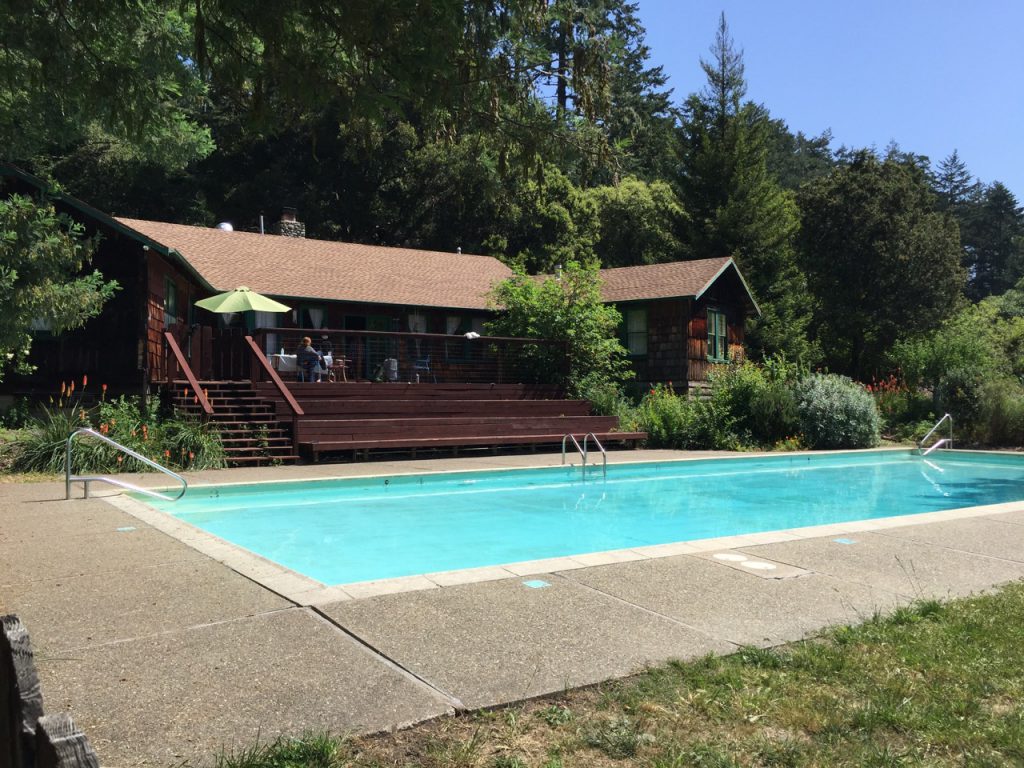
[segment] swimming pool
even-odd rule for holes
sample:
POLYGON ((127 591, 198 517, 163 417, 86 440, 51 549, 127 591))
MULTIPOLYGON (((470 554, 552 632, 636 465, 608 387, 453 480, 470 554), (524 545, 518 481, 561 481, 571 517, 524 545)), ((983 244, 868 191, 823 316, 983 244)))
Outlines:
POLYGON ((957 452, 921 457, 900 450, 836 454, 808 454, 609 465, 606 479, 592 468, 584 481, 579 467, 490 471, 197 487, 175 504, 144 500, 186 522, 324 584, 340 584, 724 536, 1024 500, 1024 456, 957 452))

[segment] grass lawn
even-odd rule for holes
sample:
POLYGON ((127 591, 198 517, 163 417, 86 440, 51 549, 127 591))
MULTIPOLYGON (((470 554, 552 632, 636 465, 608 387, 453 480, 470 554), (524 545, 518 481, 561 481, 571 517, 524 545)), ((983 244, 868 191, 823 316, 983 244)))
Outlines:
POLYGON ((373 738, 335 739, 322 735, 280 742, 218 759, 220 768, 248 768, 304 766, 502 768, 592 766, 642 766, 653 768, 760 766, 1024 766, 1024 584, 1014 584, 995 594, 943 604, 929 600, 853 627, 838 628, 811 640, 771 650, 745 649, 727 657, 668 664, 629 679, 504 708, 440 719, 400 733, 373 738))

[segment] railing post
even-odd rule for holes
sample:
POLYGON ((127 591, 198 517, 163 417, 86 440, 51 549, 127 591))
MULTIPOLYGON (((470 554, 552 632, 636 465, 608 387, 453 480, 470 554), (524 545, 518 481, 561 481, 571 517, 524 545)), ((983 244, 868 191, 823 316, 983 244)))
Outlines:
POLYGON ((84 734, 78 730, 69 714, 62 712, 55 714, 42 716, 38 721, 35 738, 35 757, 34 768, 99 768, 98 757, 84 734))
POLYGON ((16 615, 0 616, 0 737, 0 768, 21 768, 31 764, 30 757, 32 752, 37 720, 43 715, 43 702, 28 632, 16 615))

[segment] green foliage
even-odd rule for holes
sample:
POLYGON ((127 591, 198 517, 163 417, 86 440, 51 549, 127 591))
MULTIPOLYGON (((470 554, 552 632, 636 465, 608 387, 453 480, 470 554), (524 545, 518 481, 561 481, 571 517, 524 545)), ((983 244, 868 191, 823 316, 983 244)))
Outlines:
POLYGON ((0 292, 4 297, 4 311, 0 316, 0 381, 8 368, 23 374, 33 369, 28 360, 32 341, 31 331, 33 323, 42 322, 54 333, 80 326, 100 312, 105 301, 111 297, 118 287, 115 281, 106 282, 98 271, 84 275, 79 274, 91 255, 93 243, 82 238, 82 227, 66 216, 57 214, 50 204, 13 194, 7 199, 0 198, 0 292))
MULTIPOLYGON (((957 433, 963 438, 984 444, 1005 445, 1024 443, 1024 435, 1019 426, 1019 404, 1022 394, 1021 378, 1024 374, 1024 317, 1004 312, 1013 305, 1005 297, 992 297, 976 305, 970 305, 949 319, 938 330, 896 343, 892 352, 892 362, 899 366, 911 388, 931 391, 935 415, 948 412, 953 415, 957 433)), ((922 418, 918 409, 907 419, 922 418)))
POLYGON ((0 27, 5 42, 0 50, 0 144, 7 159, 26 160, 83 143, 106 147, 110 153, 127 153, 171 167, 180 167, 212 150, 209 128, 200 126, 195 116, 206 88, 189 55, 190 24, 179 3, 161 0, 127 3, 86 0, 71 3, 52 0, 25 0, 0 5, 0 27))
POLYGON ((535 381, 562 387, 571 395, 577 395, 603 383, 620 381, 631 376, 627 356, 616 335, 621 316, 616 309, 601 302, 600 281, 596 265, 581 265, 570 261, 557 277, 549 277, 539 280, 520 273, 496 286, 490 298, 499 313, 486 327, 492 335, 545 339, 550 342, 524 347, 517 362, 521 369, 532 373, 535 381))
POLYGON ((618 431, 642 431, 638 410, 617 383, 607 381, 598 383, 590 382, 581 395, 591 403, 594 415, 614 416, 618 418, 618 431))
POLYGON ((970 275, 968 295, 976 300, 1005 292, 1024 276, 1024 208, 1010 190, 999 182, 978 189, 963 209, 961 215, 961 232, 966 254, 966 264, 970 275))
POLYGON ((668 184, 662 181, 647 183, 629 176, 617 185, 592 188, 583 193, 594 205, 598 230, 593 249, 604 267, 630 266, 687 259, 689 252, 680 239, 687 218, 680 202, 668 184))
POLYGON ((695 416, 691 401, 676 395, 672 388, 659 385, 651 389, 642 399, 637 411, 639 428, 648 433, 648 446, 658 448, 690 448, 691 436, 694 430, 695 416))
POLYGON ((631 720, 626 717, 622 717, 593 723, 585 729, 582 735, 585 744, 602 752, 612 759, 621 760, 635 756, 641 744, 645 741, 644 735, 631 720))
POLYGON ((798 197, 803 221, 799 239, 802 262, 816 300, 815 329, 830 369, 862 379, 883 368, 887 351, 898 341, 935 328, 958 305, 965 278, 955 224, 948 217, 934 210, 934 199, 923 172, 917 166, 890 159, 879 161, 872 153, 860 152, 847 164, 803 187, 798 197))
MULTIPOLYGON (((194 420, 161 418, 154 400, 145 405, 137 398, 120 397, 114 400, 103 399, 90 409, 83 406, 82 389, 77 396, 68 386, 57 402, 43 408, 39 416, 31 417, 13 444, 12 467, 13 471, 57 473, 64 471, 66 440, 72 432, 82 427, 91 427, 111 439, 169 468, 198 470, 224 467, 224 452, 217 433, 207 425, 194 420)), ((102 441, 83 436, 75 440, 73 452, 74 472, 81 473, 144 472, 152 469, 102 441)))
POLYGON ((779 356, 769 358, 764 365, 747 362, 718 366, 709 374, 710 392, 706 397, 677 396, 671 387, 655 386, 645 395, 635 410, 629 411, 618 401, 612 401, 614 409, 602 404, 602 413, 614 412, 648 433, 648 446, 668 448, 734 450, 738 448, 778 448, 782 450, 795 450, 801 446, 796 394, 799 371, 797 366, 779 356))
POLYGON ((812 374, 804 379, 797 387, 797 405, 802 434, 812 449, 870 448, 879 445, 881 421, 874 399, 862 386, 843 376, 832 374, 812 374))
POLYGON ((723 410, 733 415, 733 429, 742 445, 769 446, 793 437, 799 432, 799 425, 796 398, 793 388, 799 373, 797 366, 786 361, 785 356, 768 357, 762 366, 748 361, 718 368, 711 376, 712 400, 721 403, 723 410))
POLYGON ((650 390, 642 399, 637 409, 639 428, 648 433, 648 446, 657 448, 735 450, 741 446, 736 430, 737 414, 733 412, 728 397, 716 393, 713 388, 711 398, 690 397, 677 395, 672 388, 659 385, 650 390))
POLYGON ((935 420, 932 397, 916 387, 911 387, 892 373, 890 376, 880 381, 874 381, 866 387, 873 395, 884 425, 885 434, 900 440, 914 440, 923 437, 931 427, 935 420))
POLYGON ((311 734, 296 738, 280 737, 272 742, 264 744, 257 743, 252 747, 231 752, 224 752, 218 755, 214 763, 215 768, 340 768, 350 764, 349 757, 342 741, 325 734, 311 734))
POLYGON ((31 412, 30 401, 26 398, 17 398, 0 416, 0 427, 11 429, 17 429, 22 427, 27 423, 31 416, 31 412))

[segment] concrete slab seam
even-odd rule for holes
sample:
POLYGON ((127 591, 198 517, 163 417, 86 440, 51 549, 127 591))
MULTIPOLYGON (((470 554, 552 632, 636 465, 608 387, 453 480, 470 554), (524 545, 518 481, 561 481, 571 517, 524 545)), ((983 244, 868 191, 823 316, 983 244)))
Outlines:
POLYGON ((308 606, 301 609, 308 611, 374 658, 390 668, 406 677, 412 682, 426 689, 433 696, 448 706, 454 711, 468 711, 468 707, 455 695, 432 683, 379 649, 371 643, 353 632, 316 606, 308 606))
POLYGON ((596 594, 651 616, 665 620, 683 628, 709 640, 717 642, 724 642, 737 648, 742 646, 728 639, 716 637, 701 629, 675 618, 646 607, 642 606, 593 586, 581 582, 573 578, 571 570, 568 574, 555 572, 549 575, 555 578, 559 578, 586 591, 596 594))

